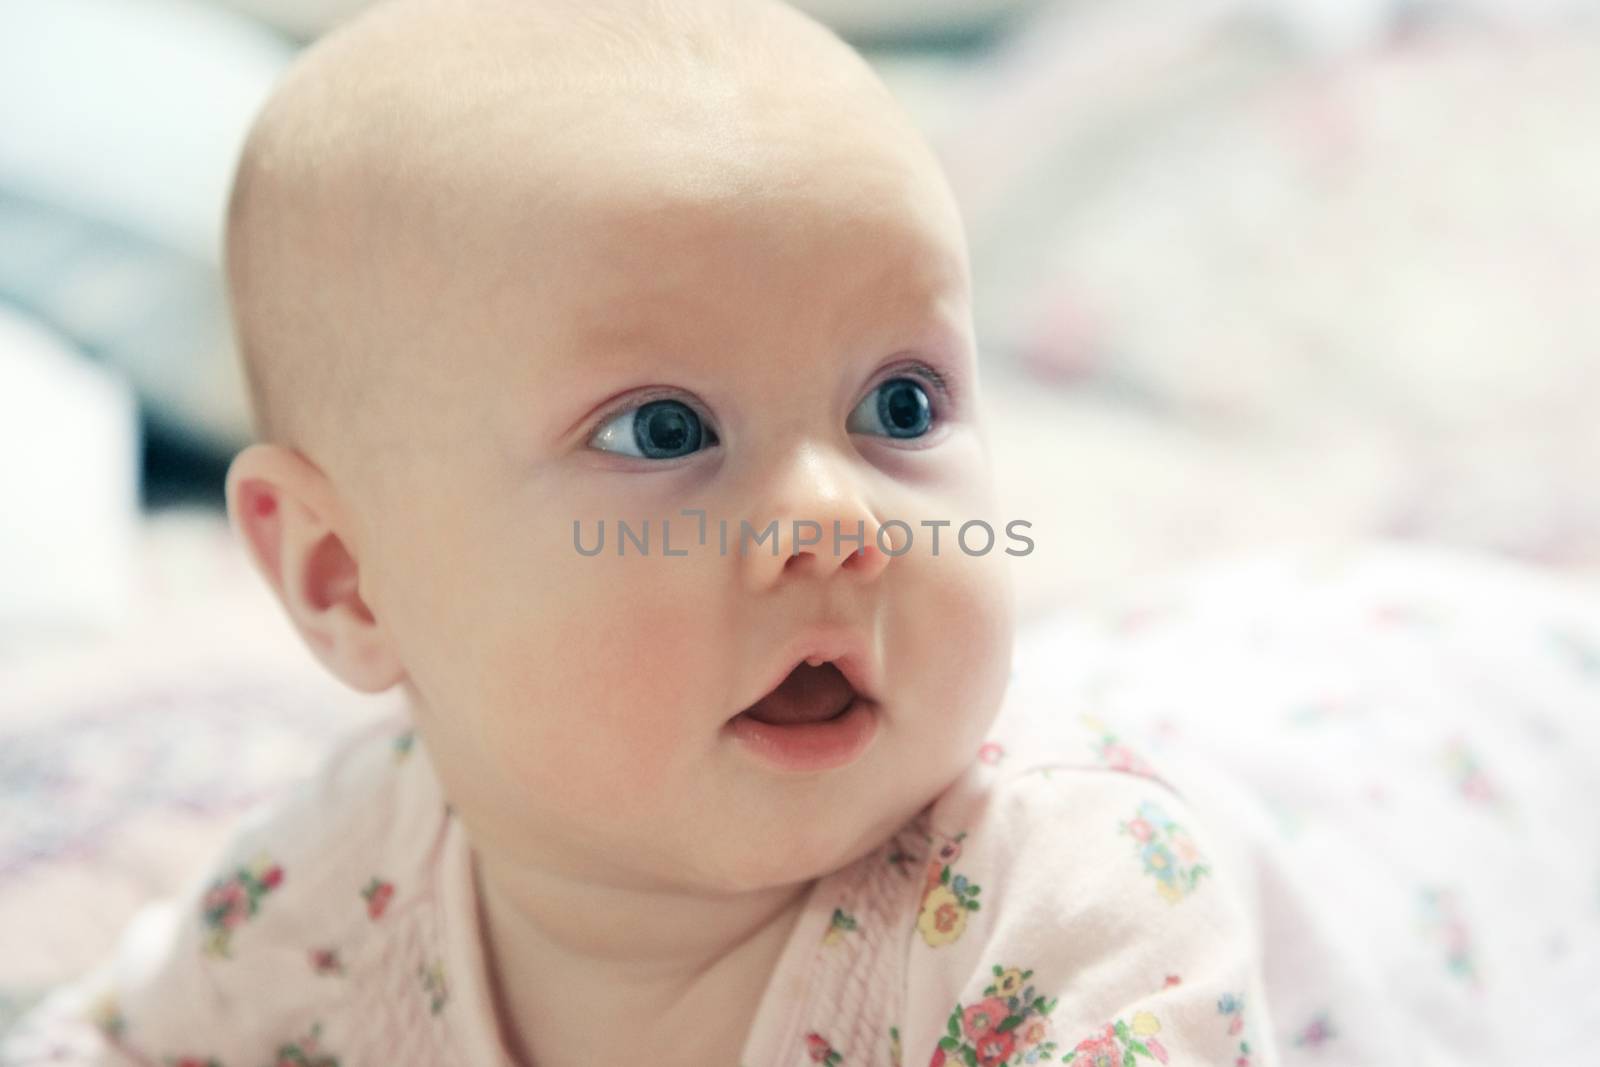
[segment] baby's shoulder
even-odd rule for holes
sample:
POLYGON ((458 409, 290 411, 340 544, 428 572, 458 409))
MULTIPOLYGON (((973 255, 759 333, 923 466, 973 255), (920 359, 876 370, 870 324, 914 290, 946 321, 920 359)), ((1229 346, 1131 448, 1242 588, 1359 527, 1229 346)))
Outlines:
POLYGON ((209 861, 173 897, 146 906, 124 932, 113 955, 75 986, 60 990, 43 1018, 61 1027, 79 1018, 119 1051, 154 1061, 255 1062, 282 1048, 315 1049, 319 1043, 347 1041, 352 1027, 383 1026, 383 998, 393 966, 394 938, 426 936, 433 911, 433 875, 449 819, 437 781, 405 715, 378 715, 342 738, 285 792, 244 815, 209 861))
POLYGON ((1004 897, 1054 896, 1076 908, 1092 901, 1127 900, 1129 894, 1150 894, 1154 900, 1175 903, 1195 893, 1218 872, 1212 830, 1167 769, 1091 715, 1082 714, 1049 730, 996 729, 983 744, 972 767, 925 810, 917 826, 939 866, 940 883, 969 904, 976 896, 968 889, 980 875, 989 879, 988 899, 999 905, 1004 897))
POLYGON ((254 939, 279 944, 291 928, 299 940, 350 942, 392 907, 399 883, 414 882, 430 861, 431 849, 443 831, 447 807, 408 717, 398 713, 375 718, 340 739, 302 779, 243 819, 203 876, 208 949, 217 955, 231 955, 236 943, 243 949, 254 939))
POLYGON ((1239 1045, 1223 1024, 1211 1027, 1219 1003, 1236 1003, 1260 990, 1258 931, 1225 847, 1163 770, 1091 717, 1051 733, 1052 743, 1012 749, 1020 734, 996 733, 974 767, 921 814, 912 834, 922 846, 921 886, 907 952, 904 1019, 908 1062, 1004 1062, 1012 1052, 1126 1054, 1159 1048, 1201 1062, 1219 1062, 1239 1045))

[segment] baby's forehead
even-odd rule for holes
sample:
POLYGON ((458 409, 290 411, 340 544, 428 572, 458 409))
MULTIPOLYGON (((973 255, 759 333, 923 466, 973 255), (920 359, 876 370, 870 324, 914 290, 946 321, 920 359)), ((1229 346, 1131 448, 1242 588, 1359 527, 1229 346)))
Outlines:
POLYGON ((389 269, 423 301, 443 287, 472 286, 471 300, 492 318, 496 301, 518 302, 530 293, 570 311, 573 321, 609 328, 619 304, 658 320, 694 315, 693 305, 717 300, 716 292, 695 292, 721 260, 763 243, 776 255, 816 261, 844 254, 894 263, 892 273, 902 279, 923 272, 965 273, 965 250, 957 211, 932 156, 913 133, 864 108, 844 117, 813 99, 766 100, 756 109, 686 89, 668 105, 619 93, 604 102, 538 102, 526 113, 504 108, 443 151, 435 140, 397 149, 385 199, 357 192, 369 206, 374 231, 365 238, 389 269))
MULTIPOLYGON (((783 240, 836 226, 908 237, 899 245, 941 249, 957 274, 966 269, 959 219, 934 157, 867 65, 827 31, 777 4, 746 0, 639 4, 622 0, 478 0, 472 3, 399 0, 378 6, 309 50, 268 105, 241 163, 229 233, 244 347, 261 351, 284 396, 330 378, 355 384, 381 363, 395 370, 414 353, 428 363, 453 346, 466 319, 476 334, 523 337, 529 293, 571 287, 569 306, 588 304, 602 321, 617 285, 646 305, 649 289, 667 284, 677 256, 715 254, 718 240, 759 232, 783 240), (615 271, 567 271, 579 261, 617 265, 615 271)), ((671 286, 662 289, 665 315, 675 306, 671 286)))

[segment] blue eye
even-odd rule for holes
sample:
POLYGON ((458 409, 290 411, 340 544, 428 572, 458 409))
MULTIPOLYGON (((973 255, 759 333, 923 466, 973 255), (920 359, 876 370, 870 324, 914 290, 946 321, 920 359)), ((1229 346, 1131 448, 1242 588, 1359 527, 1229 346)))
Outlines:
POLYGON ((851 414, 849 428, 852 432, 875 433, 897 438, 915 438, 927 433, 931 423, 931 406, 926 392, 917 380, 902 377, 888 380, 875 389, 851 414))
POLYGON ((716 436, 690 407, 677 400, 659 400, 646 403, 624 412, 611 420, 596 433, 591 443, 602 450, 650 459, 671 459, 689 455, 703 447, 718 443, 716 436))

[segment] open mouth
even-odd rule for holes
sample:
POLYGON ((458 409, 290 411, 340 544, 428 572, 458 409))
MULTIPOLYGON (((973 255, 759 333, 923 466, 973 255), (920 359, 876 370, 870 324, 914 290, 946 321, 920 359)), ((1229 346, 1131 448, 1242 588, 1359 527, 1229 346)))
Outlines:
POLYGON ((741 716, 771 725, 792 725, 825 722, 842 716, 857 698, 857 692, 839 669, 831 661, 815 666, 802 662, 797 665, 774 690, 742 712, 741 716))

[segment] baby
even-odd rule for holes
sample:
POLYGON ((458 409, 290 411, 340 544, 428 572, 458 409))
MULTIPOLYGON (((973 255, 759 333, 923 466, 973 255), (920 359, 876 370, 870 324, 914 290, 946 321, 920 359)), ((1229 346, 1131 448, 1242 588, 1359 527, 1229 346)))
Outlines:
POLYGON ((980 408, 964 230, 935 158, 865 63, 826 29, 770 0, 398 0, 376 7, 310 49, 262 112, 239 165, 228 225, 227 274, 261 440, 235 457, 225 487, 232 523, 314 656, 356 691, 403 690, 405 711, 349 738, 287 799, 247 820, 182 898, 143 912, 107 965, 46 1001, 13 1035, 12 1062, 232 1067, 715 1065, 1275 1064, 1254 878, 1153 765, 1107 735, 1069 743, 1060 710, 1015 690, 1009 556, 955 538, 972 519, 1000 529, 980 408))

